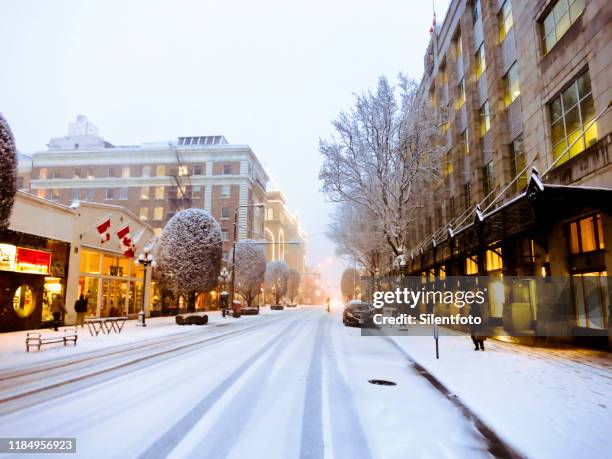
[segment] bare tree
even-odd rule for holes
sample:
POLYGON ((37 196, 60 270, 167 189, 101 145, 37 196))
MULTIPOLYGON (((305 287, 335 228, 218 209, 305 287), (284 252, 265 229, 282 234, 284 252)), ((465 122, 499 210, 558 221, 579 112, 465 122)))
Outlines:
POLYGON ((17 157, 15 143, 12 133, 5 119, 0 115, 0 229, 8 228, 11 211, 14 201, 14 197, 16 193, 17 183, 16 174, 17 176, 17 157))
POLYGON ((300 285, 301 275, 299 271, 293 268, 291 268, 288 273, 287 290, 287 296, 292 304, 298 295, 299 285, 300 285))
POLYGON ((333 202, 350 202, 365 208, 379 226, 380 235, 396 256, 405 252, 407 243, 407 227, 413 217, 411 210, 411 200, 419 180, 440 180, 440 161, 441 149, 436 140, 441 128, 441 111, 433 109, 426 98, 419 97, 418 84, 400 74, 397 87, 390 84, 385 77, 379 77, 376 93, 368 92, 356 98, 355 106, 348 112, 342 112, 333 124, 337 135, 327 140, 320 140, 319 150, 324 159, 319 176, 323 183, 323 191, 333 202))
POLYGON ((269 262, 265 274, 265 281, 267 289, 274 295, 275 300, 275 304, 279 304, 280 300, 287 291, 288 272, 288 268, 285 262, 280 260, 269 262))
POLYGON ((261 285, 264 280, 264 276, 266 269, 266 258, 264 248, 253 240, 241 240, 236 245, 236 251, 234 271, 236 272, 236 282, 235 286, 236 290, 245 300, 250 307, 260 291, 261 285))
POLYGON ((222 242, 220 226, 208 211, 193 208, 181 211, 176 214, 166 224, 156 248, 156 256, 161 283, 175 294, 186 297, 189 311, 195 310, 195 299, 198 293, 208 291, 216 286, 220 270, 222 254, 222 242))
POLYGON ((350 301, 356 298, 358 286, 360 282, 360 274, 356 269, 352 268, 348 268, 343 271, 341 278, 341 292, 344 298, 350 301))

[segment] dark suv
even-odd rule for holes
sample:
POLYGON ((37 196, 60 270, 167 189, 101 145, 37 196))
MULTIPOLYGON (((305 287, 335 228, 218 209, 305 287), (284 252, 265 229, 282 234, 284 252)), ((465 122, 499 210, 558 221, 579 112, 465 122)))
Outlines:
POLYGON ((343 324, 346 326, 371 327, 373 324, 373 308, 367 303, 357 300, 351 300, 345 307, 343 313, 343 324))

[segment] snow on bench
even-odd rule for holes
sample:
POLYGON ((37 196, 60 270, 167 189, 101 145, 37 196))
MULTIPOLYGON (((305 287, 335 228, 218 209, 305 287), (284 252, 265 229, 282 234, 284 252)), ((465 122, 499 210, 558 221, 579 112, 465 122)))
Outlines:
POLYGON ((40 351, 41 346, 48 345, 46 344, 62 343, 66 346, 68 342, 73 342, 76 347, 78 336, 76 328, 64 329, 63 334, 53 333, 43 334, 39 332, 27 332, 25 343, 26 345, 26 352, 29 352, 30 347, 37 347, 37 351, 40 351))

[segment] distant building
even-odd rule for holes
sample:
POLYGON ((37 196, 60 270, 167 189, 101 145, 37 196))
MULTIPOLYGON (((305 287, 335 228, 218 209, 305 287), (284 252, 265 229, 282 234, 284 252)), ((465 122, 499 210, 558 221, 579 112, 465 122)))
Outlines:
MULTIPOLYGON (((48 151, 33 152, 31 159, 24 158, 19 165, 19 184, 21 189, 62 204, 69 204, 74 201, 90 201, 124 206, 152 226, 158 236, 169 219, 177 212, 185 208, 196 207, 210 211, 221 226, 224 242, 224 258, 230 252, 233 240, 234 213, 238 207, 265 201, 265 192, 268 176, 249 145, 230 145, 223 135, 180 137, 175 141, 127 146, 116 146, 104 140, 99 133, 99 129, 80 114, 75 123, 70 123, 66 137, 50 139, 48 151)), ((263 210, 243 208, 238 209, 238 239, 254 238, 263 233, 263 210)))

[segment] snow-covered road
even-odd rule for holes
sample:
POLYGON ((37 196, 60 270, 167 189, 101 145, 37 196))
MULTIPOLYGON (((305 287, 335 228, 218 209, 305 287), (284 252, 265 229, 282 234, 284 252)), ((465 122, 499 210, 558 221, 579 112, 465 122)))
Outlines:
POLYGON ((163 457, 224 458, 337 458, 490 457, 491 442, 467 415, 417 371, 391 341, 382 337, 361 337, 358 329, 344 328, 338 315, 325 314, 320 308, 301 308, 296 310, 266 311, 254 320, 227 320, 227 325, 186 329, 185 333, 163 336, 141 343, 131 343, 76 355, 0 373, 0 437, 77 437, 77 458, 159 458, 163 457), (395 381, 397 386, 381 386, 368 383, 371 378, 395 381))

